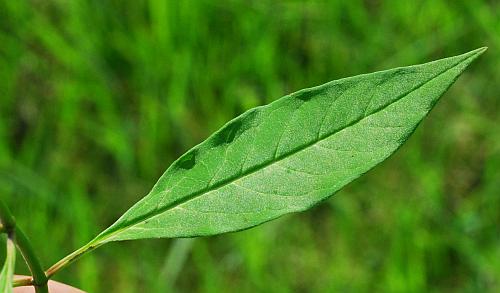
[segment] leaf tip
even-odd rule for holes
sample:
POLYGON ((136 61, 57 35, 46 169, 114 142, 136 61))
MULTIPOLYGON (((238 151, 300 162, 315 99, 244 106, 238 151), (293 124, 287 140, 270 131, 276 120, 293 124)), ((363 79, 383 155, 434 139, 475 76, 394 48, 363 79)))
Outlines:
POLYGON ((489 48, 485 46, 480 48, 479 48, 472 51, 472 53, 476 54, 478 56, 484 53, 484 52, 489 48))
MULTIPOLYGON (((471 63, 481 55, 489 48, 487 47, 482 47, 468 52, 461 55, 460 56, 464 62, 468 65, 471 63)), ((457 57, 459 57, 458 55, 457 57)))

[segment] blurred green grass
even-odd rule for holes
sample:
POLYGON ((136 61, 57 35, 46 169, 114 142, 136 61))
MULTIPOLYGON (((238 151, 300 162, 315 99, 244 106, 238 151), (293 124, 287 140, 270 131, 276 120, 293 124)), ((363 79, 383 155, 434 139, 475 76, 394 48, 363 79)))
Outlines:
MULTIPOLYGON (((489 50, 460 78, 404 147, 396 155, 319 206, 305 213, 290 215, 251 230, 209 238, 173 240, 151 240, 111 244, 80 260, 55 278, 93 292, 233 292, 351 292, 370 291, 393 292, 498 292, 500 286, 500 107, 499 99, 500 69, 500 3, 496 1, 359 1, 97 1, 0 1, 0 196, 4 198, 37 248, 46 266, 87 242, 147 192, 171 161, 225 123, 246 109, 271 101, 293 91, 347 76, 438 59, 488 45, 489 50)), ((27 273, 26 267, 19 267, 18 273, 27 273)))

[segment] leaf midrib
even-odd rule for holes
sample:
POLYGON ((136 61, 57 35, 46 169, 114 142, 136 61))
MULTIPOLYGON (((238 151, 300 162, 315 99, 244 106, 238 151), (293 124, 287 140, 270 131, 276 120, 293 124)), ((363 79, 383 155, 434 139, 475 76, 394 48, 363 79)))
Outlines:
MULTIPOLYGON (((161 208, 145 214, 130 221, 125 221, 123 226, 115 230, 112 229, 114 225, 95 238, 91 243, 105 243, 107 239, 109 239, 125 230, 129 229, 147 220, 163 214, 167 211, 193 200, 204 194, 221 188, 241 179, 251 175, 308 148, 330 137, 359 123, 365 119, 382 111, 392 105, 396 103, 433 80, 453 69, 470 58, 474 58, 477 54, 471 54, 471 55, 459 61, 451 67, 445 69, 434 76, 423 82, 407 92, 400 95, 392 102, 377 109, 368 115, 354 121, 342 128, 321 136, 317 139, 296 148, 291 151, 273 159, 260 164, 248 169, 246 172, 238 174, 237 176, 223 180, 209 187, 205 188, 172 202, 172 203, 161 208)), ((421 66, 426 64, 414 65, 415 66, 421 66)), ((375 74, 376 72, 369 74, 375 74)))

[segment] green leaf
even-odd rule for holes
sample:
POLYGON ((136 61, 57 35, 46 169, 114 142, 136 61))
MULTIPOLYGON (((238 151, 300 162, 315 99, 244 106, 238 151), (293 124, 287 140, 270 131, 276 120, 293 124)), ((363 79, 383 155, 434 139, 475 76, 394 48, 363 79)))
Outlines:
POLYGON ((268 105, 252 109, 232 120, 205 141, 189 151, 172 164, 162 176, 149 194, 130 209, 115 223, 90 243, 93 247, 112 241, 158 237, 187 237, 211 235, 245 229, 293 212, 303 211, 333 195, 337 191, 387 158, 404 143, 441 96, 451 85, 468 65, 487 48, 481 48, 465 54, 420 65, 399 68, 337 80, 288 95, 268 105))
POLYGON ((13 280, 15 264, 15 245, 11 239, 7 239, 7 245, 5 262, 1 271, 0 272, 0 293, 13 293, 13 280))

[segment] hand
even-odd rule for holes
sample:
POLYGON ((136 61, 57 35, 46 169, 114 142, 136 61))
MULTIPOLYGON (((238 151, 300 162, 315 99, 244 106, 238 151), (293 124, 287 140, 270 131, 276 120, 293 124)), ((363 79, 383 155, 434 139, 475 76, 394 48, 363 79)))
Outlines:
MULTIPOLYGON (((49 289, 49 293, 86 293, 83 291, 75 288, 64 284, 53 281, 49 281, 48 285, 49 289)), ((32 286, 24 286, 22 287, 18 287, 14 288, 14 293, 35 293, 34 287, 32 286)), ((20 276, 15 276, 18 277, 20 276)))

